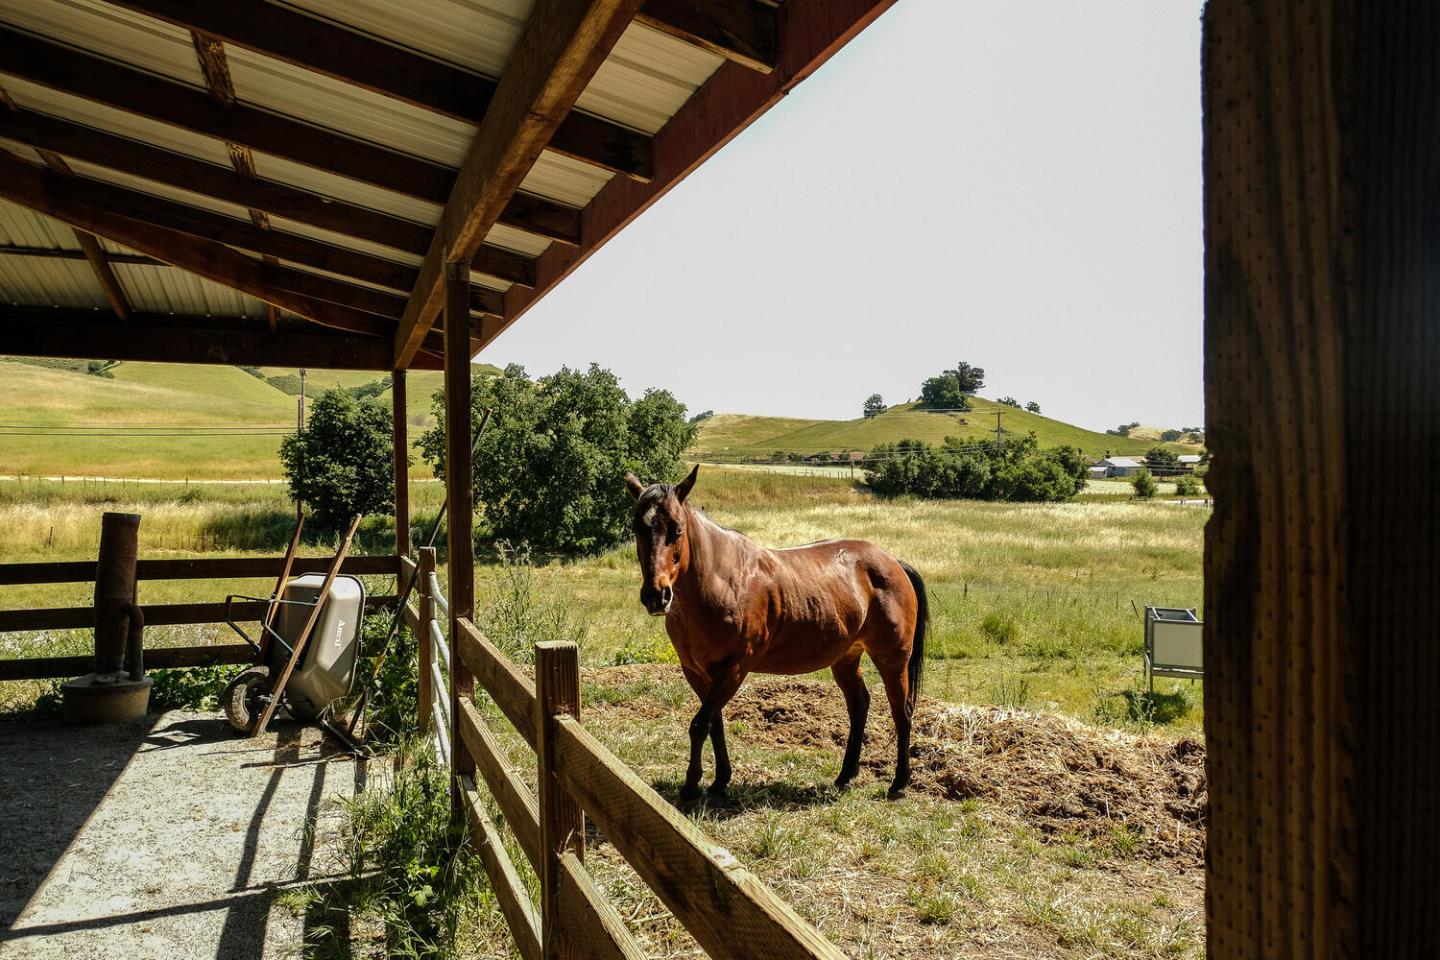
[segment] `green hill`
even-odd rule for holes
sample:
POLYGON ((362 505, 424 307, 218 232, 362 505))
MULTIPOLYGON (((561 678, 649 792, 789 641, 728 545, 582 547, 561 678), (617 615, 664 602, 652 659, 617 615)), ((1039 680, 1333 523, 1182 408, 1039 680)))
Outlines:
MULTIPOLYGON (((1043 448, 1070 444, 1097 458, 1108 452, 1119 454, 1142 454, 1157 443, 1153 440, 1112 436, 1080 428, 1064 422, 977 397, 972 399, 973 410, 960 414, 917 410, 913 404, 899 405, 878 416, 845 421, 813 420, 722 414, 704 420, 691 454, 698 457, 734 458, 767 457, 777 451, 807 455, 824 451, 869 450, 882 443, 913 439, 939 445, 948 435, 968 439, 994 438, 998 412, 1002 429, 1008 434, 1023 435, 1033 430, 1043 448)), ((1163 444, 1178 451, 1199 449, 1179 444, 1163 444)))
MULTIPOLYGON (((284 434, 294 430, 298 368, 260 367, 262 379, 234 366, 123 362, 109 366, 108 377, 86 374, 84 362, 0 358, 0 475, 133 477, 165 479, 265 479, 283 476, 277 454, 284 434)), ((431 398, 444 382, 440 371, 411 371, 407 383, 407 420, 412 442, 432 423, 431 398)), ((368 371, 308 369, 307 394, 312 398, 333 387, 351 389, 381 380, 384 374, 368 371)), ((415 475, 429 477, 429 470, 416 456, 415 475)), ((476 372, 499 373, 498 368, 480 363, 476 372)), ((378 398, 388 405, 392 392, 386 388, 378 398)))

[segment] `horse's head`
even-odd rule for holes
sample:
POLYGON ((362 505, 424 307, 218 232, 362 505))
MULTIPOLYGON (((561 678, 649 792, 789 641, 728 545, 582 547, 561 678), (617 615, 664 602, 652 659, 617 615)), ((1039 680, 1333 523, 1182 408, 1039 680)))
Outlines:
POLYGON ((674 585, 679 576, 682 560, 686 547, 686 514, 683 505, 698 476, 698 464, 687 478, 677 485, 659 484, 645 485, 629 472, 624 480, 635 503, 632 520, 642 575, 641 602, 652 615, 659 616, 667 613, 674 596, 674 585))

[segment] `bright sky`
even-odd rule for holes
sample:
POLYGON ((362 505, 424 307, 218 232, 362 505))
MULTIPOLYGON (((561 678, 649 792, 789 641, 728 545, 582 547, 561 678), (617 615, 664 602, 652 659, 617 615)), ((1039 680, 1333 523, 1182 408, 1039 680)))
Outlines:
POLYGON ((852 419, 872 391, 894 404, 917 396, 921 380, 962 359, 986 368, 986 396, 1039 401, 1045 413, 1095 430, 1137 420, 1147 425, 1190 426, 1203 423, 1201 158, 1199 70, 1200 0, 901 0, 822 69, 620 234, 479 357, 489 363, 521 362, 532 375, 596 362, 615 371, 633 396, 650 386, 668 387, 690 410, 852 419))

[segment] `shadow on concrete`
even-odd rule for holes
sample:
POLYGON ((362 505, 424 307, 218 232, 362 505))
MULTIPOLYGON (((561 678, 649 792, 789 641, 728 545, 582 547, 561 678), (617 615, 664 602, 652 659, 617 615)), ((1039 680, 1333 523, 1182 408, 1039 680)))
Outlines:
POLYGON ((0 925, 8 931, 149 736, 160 718, 154 714, 125 723, 82 728, 66 725, 56 717, 0 722, 0 864, 0 925))

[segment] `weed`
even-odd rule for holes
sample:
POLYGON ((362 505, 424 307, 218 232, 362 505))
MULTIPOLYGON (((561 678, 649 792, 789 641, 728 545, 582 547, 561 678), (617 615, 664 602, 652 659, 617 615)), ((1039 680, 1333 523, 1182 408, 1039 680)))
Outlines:
POLYGON ((931 884, 912 884, 907 888, 906 901, 916 912, 917 917, 921 923, 935 925, 949 925, 959 911, 960 903, 957 898, 931 884))
POLYGON ((1002 671, 993 682, 991 700, 997 706, 1015 709, 1023 708, 1030 702, 1030 685, 1027 679, 1010 675, 1002 671))
POLYGON ((981 631, 996 643, 1004 646, 1017 644, 1021 636, 1021 630, 1020 625, 1014 616, 1008 613, 1000 611, 992 611, 985 616, 981 623, 981 631))
POLYGON ((231 680, 243 669, 243 665, 213 665, 187 668, 162 668, 146 673, 152 680, 150 703, 152 709, 182 709, 209 711, 217 709, 220 696, 231 680))

